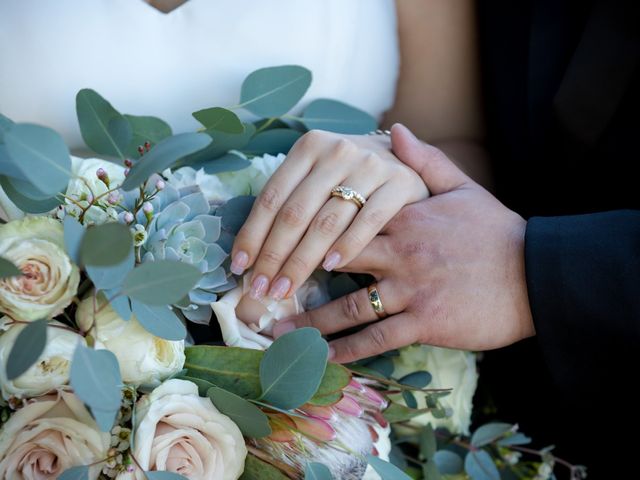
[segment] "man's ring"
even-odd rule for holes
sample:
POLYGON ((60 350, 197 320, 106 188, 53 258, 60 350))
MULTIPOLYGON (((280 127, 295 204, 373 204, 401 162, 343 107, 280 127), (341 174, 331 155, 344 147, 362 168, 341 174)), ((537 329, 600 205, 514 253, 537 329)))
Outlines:
POLYGON ((365 203, 366 203, 366 199, 362 195, 351 188, 343 185, 338 185, 331 190, 331 197, 339 197, 345 200, 353 202, 358 208, 362 208, 365 203))
POLYGON ((372 307, 376 314, 380 318, 385 318, 387 315, 384 308, 377 288, 377 284, 375 283, 368 287, 368 296, 372 307))

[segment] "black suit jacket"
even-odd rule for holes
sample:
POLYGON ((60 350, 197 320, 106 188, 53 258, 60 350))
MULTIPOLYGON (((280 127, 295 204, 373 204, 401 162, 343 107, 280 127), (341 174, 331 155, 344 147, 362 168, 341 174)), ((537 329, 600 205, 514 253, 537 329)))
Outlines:
POLYGON ((497 180, 497 196, 508 206, 528 218, 525 246, 527 287, 538 338, 488 356, 480 377, 494 395, 499 417, 519 422, 542 443, 558 442, 558 452, 591 468, 591 478, 632 478, 634 459, 628 444, 616 438, 631 433, 634 449, 638 438, 640 403, 633 393, 640 366, 640 181, 630 170, 640 166, 640 1, 593 0, 539 0, 517 1, 479 1, 480 34, 489 145, 497 180))

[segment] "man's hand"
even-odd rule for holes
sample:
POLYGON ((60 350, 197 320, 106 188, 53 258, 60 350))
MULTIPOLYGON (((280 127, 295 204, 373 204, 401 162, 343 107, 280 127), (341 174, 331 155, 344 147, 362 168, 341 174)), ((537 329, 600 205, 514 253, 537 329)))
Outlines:
POLYGON ((465 175, 439 149, 421 142, 405 127, 397 124, 392 130, 393 150, 397 157, 421 175, 433 196, 423 201, 406 206, 400 212, 355 260, 340 270, 369 273, 376 278, 379 293, 388 317, 378 322, 365 288, 314 310, 301 314, 277 325, 274 334, 280 335, 292 329, 308 326, 317 328, 326 335, 359 325, 371 324, 360 332, 331 342, 331 360, 346 363, 414 343, 421 343, 470 350, 485 350, 505 346, 535 334, 528 300, 524 268, 524 246, 525 220, 504 206, 488 192, 465 175))

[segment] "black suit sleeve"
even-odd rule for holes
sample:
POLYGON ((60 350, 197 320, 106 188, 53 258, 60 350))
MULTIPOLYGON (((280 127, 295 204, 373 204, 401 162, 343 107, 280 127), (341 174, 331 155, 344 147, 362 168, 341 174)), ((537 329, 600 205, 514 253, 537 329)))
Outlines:
POLYGON ((528 222, 525 240, 525 258, 528 293, 539 344, 553 377, 561 389, 577 402, 586 400, 584 396, 628 386, 630 373, 638 363, 636 354, 640 348, 640 211, 627 210, 586 215, 557 217, 533 217, 528 222))

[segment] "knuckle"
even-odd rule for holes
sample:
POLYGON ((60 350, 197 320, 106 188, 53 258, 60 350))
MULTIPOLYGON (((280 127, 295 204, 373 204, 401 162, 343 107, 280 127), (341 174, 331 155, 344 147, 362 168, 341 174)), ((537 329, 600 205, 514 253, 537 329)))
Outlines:
POLYGON ((349 139, 345 138, 340 138, 336 143, 334 150, 334 154, 338 157, 342 157, 351 155, 355 151, 356 147, 353 141, 349 139))
POLYGON ((275 212, 278 211, 280 204, 280 197, 279 193, 277 189, 273 187, 266 187, 261 193, 258 200, 260 206, 271 212, 275 212))
POLYGON ((385 350, 387 346, 387 337, 384 329, 379 326, 379 324, 377 324, 368 328, 368 339, 371 344, 375 347, 376 351, 381 352, 385 350))
POLYGON ((340 242, 344 245, 348 245, 351 250, 358 251, 365 247, 365 243, 360 233, 356 231, 352 228, 345 232, 344 238, 342 242, 340 242))
POLYGON ((265 250, 260 253, 260 260, 267 264, 272 265, 280 265, 283 260, 283 255, 275 251, 271 250, 265 250))
POLYGON ((337 355, 341 358, 343 362, 347 362, 356 360, 360 358, 360 356, 358 353, 358 347, 354 341, 345 339, 345 341, 340 343, 339 347, 336 350, 337 355))
POLYGON ((326 133, 321 130, 313 129, 306 133, 300 138, 299 142, 304 148, 310 147, 322 141, 325 137, 326 133))
POLYGON ((363 210, 362 215, 362 220, 364 224, 377 230, 383 227, 384 221, 384 216, 382 210, 376 208, 369 210, 363 210))
MULTIPOLYGON (((309 262, 299 255, 295 254, 292 254, 289 259, 290 264, 293 268, 292 271, 297 272, 303 271, 306 272, 310 269, 309 262)), ((293 277, 291 274, 288 275, 293 277)))
POLYGON ((358 320, 361 314, 360 309, 356 297, 354 293, 351 293, 343 297, 342 304, 341 304, 343 316, 353 324, 358 324, 358 320))
POLYGON ((377 169, 383 162, 381 157, 377 153, 373 152, 370 152, 365 155, 363 162, 363 168, 370 170, 377 169))
POLYGON ((336 232, 339 218, 337 212, 326 212, 324 213, 320 213, 314 222, 313 229, 324 235, 330 235, 336 232))
POLYGON ((280 218, 282 222, 289 226, 295 227, 300 225, 304 222, 305 216, 305 211, 303 205, 299 203, 292 202, 285 205, 282 209, 280 213, 280 218))

